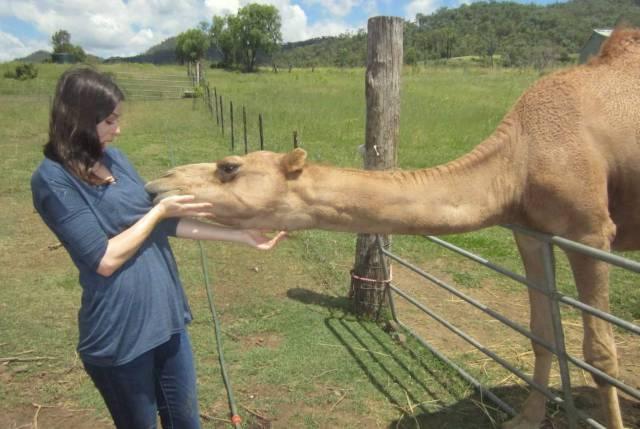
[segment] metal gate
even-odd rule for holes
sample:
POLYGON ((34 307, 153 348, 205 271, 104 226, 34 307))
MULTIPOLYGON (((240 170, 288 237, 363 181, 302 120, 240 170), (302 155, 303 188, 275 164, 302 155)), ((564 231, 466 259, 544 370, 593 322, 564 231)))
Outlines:
MULTIPOLYGON (((583 254, 636 273, 640 273, 640 263, 559 237, 545 234, 514 225, 504 227, 520 234, 526 235, 539 241, 543 247, 543 262, 545 269, 545 277, 544 284, 533 284, 524 277, 457 246, 433 236, 424 236, 430 241, 526 286, 542 293, 550 299, 554 344, 550 344, 523 327, 479 302, 433 275, 385 249, 379 235, 376 240, 379 252, 454 295, 545 348, 555 355, 558 360, 562 385, 562 396, 558 395, 545 386, 537 384, 527 375, 423 304, 390 282, 387 283, 387 292, 393 319, 430 351, 456 370, 462 377, 509 415, 515 416, 515 411, 474 377, 439 351, 399 319, 393 297, 395 293, 422 311, 547 397, 551 401, 559 405, 565 410, 570 429, 576 428, 579 420, 585 421, 589 427, 607 429, 603 425, 576 408, 573 401, 569 371, 569 362, 578 367, 607 381, 634 398, 640 400, 640 391, 606 374, 582 360, 568 354, 566 350, 560 310, 560 303, 573 307, 607 321, 635 335, 640 335, 640 326, 634 324, 592 307, 559 292, 556 287, 555 272, 554 246, 583 254)), ((383 264, 385 278, 390 278, 388 265, 383 264)))

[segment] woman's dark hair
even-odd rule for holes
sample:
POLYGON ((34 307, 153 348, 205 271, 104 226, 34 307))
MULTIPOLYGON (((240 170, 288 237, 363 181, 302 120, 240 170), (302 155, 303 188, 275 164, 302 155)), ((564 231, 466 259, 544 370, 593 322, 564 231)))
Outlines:
POLYGON ((75 68, 66 71, 60 78, 57 84, 51 112, 49 128, 49 139, 44 148, 44 156, 61 164, 82 180, 92 183, 96 180, 91 175, 91 167, 102 157, 103 149, 97 134, 97 124, 103 121, 113 112, 120 101, 125 100, 122 92, 109 76, 90 68, 75 68))

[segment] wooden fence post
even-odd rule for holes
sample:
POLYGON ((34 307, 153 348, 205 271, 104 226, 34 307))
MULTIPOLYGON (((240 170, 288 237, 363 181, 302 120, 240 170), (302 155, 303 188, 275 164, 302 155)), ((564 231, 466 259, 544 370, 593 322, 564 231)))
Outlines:
MULTIPOLYGON (((366 135, 364 159, 364 169, 382 170, 395 168, 397 163, 397 147, 399 140, 400 100, 400 85, 403 56, 403 20, 397 17, 372 17, 368 21, 367 65, 365 83, 367 111, 366 118, 366 135)), ((352 273, 350 296, 353 300, 356 313, 364 317, 377 318, 380 310, 386 303, 385 286, 389 280, 384 278, 383 261, 376 245, 375 235, 367 234, 359 234, 357 239, 355 261, 352 273)), ((383 236, 382 240, 386 247, 390 245, 391 237, 383 236)))

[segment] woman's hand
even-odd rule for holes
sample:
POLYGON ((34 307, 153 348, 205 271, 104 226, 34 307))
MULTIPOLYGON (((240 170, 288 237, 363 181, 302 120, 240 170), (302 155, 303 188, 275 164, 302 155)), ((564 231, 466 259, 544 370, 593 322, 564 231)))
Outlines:
POLYGON ((192 203, 195 197, 191 195, 175 195, 163 199, 153 208, 160 211, 161 218, 182 217, 203 217, 208 216, 211 214, 206 210, 212 207, 212 204, 207 202, 201 203, 192 203))
POLYGON ((286 231, 281 231, 273 237, 269 237, 261 231, 255 230, 243 230, 247 237, 247 244, 257 249, 264 250, 269 250, 273 248, 278 242, 286 237, 287 233, 286 231))
POLYGON ((205 216, 209 213, 205 209, 211 207, 211 203, 192 203, 195 197, 188 195, 166 197, 130 227, 108 240, 107 249, 99 264, 97 271, 100 275, 110 276, 134 255, 156 226, 162 219, 172 217, 188 218, 198 216, 205 216))

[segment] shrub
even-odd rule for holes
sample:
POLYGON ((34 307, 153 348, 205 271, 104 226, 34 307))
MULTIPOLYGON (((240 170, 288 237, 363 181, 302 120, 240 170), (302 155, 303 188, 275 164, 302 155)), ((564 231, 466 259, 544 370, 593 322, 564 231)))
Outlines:
POLYGON ((38 71, 34 64, 30 63, 23 63, 17 65, 14 71, 8 70, 4 75, 5 78, 11 78, 24 81, 25 80, 33 79, 37 77, 38 71))

